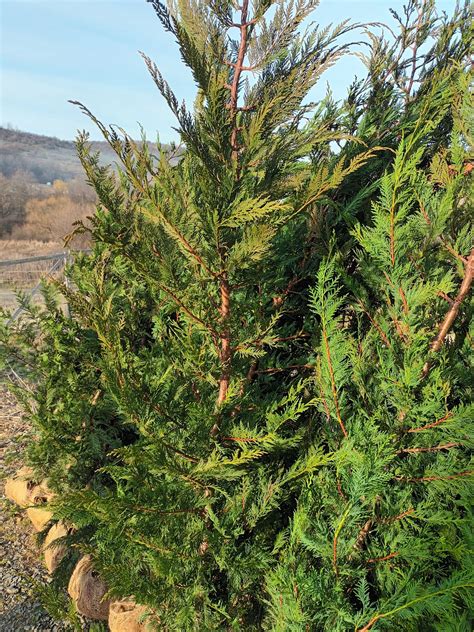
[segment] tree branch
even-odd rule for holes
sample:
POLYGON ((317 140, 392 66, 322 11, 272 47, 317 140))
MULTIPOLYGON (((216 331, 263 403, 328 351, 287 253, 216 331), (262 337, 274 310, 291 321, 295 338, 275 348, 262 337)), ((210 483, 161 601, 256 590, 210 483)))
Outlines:
MULTIPOLYGON (((434 340, 431 344, 431 352, 436 352, 440 350, 456 318, 462 303, 468 294, 472 284, 474 273, 474 249, 473 247, 465 265, 465 269, 464 278, 457 296, 447 313, 439 328, 439 332, 434 340)), ((422 373, 423 377, 427 375, 430 369, 430 363, 428 360, 424 365, 422 373)))
POLYGON ((457 447, 461 444, 452 442, 445 444, 441 444, 437 446, 427 447, 421 447, 407 448, 397 451, 396 455, 407 454, 422 453, 429 452, 433 452, 446 449, 449 449, 453 447, 457 447))
POLYGON ((332 364, 332 361, 329 344, 325 329, 323 328, 322 332, 324 341, 327 358, 331 381, 331 387, 335 406, 337 419, 344 436, 347 437, 348 435, 347 431, 341 417, 338 398, 334 372, 332 364))
POLYGON ((219 382, 219 393, 217 403, 219 407, 225 400, 229 386, 231 369, 232 351, 230 340, 230 333, 228 323, 230 316, 230 289, 226 274, 221 281, 220 289, 221 297, 221 306, 220 311, 223 324, 223 331, 221 335, 221 339, 220 358, 222 370, 219 382))
POLYGON ((390 524, 397 521, 402 519, 407 516, 411 514, 415 511, 413 507, 395 516, 380 519, 381 524, 390 524))
POLYGON ((380 557, 368 559, 366 562, 369 563, 374 563, 391 559, 399 555, 398 551, 390 554, 380 557))
POLYGON ((201 325, 210 333, 215 343, 218 338, 217 332, 209 325, 196 315, 175 295, 173 291, 166 286, 159 284, 158 287, 168 294, 177 305, 193 320, 197 323, 201 325))
POLYGON ((237 162, 238 157, 237 128, 238 98, 238 92, 241 74, 244 69, 244 61, 247 49, 247 43, 248 29, 250 25, 247 19, 249 0, 244 0, 241 9, 241 22, 238 26, 240 29, 240 43, 236 63, 232 65, 234 72, 229 103, 232 120, 231 144, 233 161, 237 162))
MULTIPOLYGON (((231 338, 229 324, 231 314, 230 295, 230 288, 227 273, 224 269, 220 275, 220 294, 221 300, 220 311, 222 327, 222 332, 220 336, 220 356, 221 372, 219 380, 219 391, 217 399, 217 406, 219 410, 227 396, 231 375, 232 355, 231 338)), ((230 143, 232 151, 232 159, 237 166, 238 158, 238 144, 237 139, 239 128, 237 119, 239 110, 238 103, 238 93, 241 74, 244 69, 244 61, 247 49, 247 43, 248 29, 252 22, 247 20, 249 0, 244 0, 241 9, 241 23, 237 25, 240 30, 240 43, 236 63, 231 65, 234 69, 233 79, 230 89, 230 95, 229 108, 231 116, 232 128, 230 143)), ((217 435, 219 428, 218 422, 215 422, 211 430, 211 436, 217 435)), ((225 259, 221 251, 221 260, 225 259)))
POLYGON ((441 480, 453 480, 462 477, 467 476, 474 475, 474 470, 469 470, 446 476, 429 476, 416 478, 412 478, 400 476, 395 476, 393 479, 402 482, 427 482, 441 480))
POLYGON ((423 431, 437 426, 443 423, 449 419, 452 418, 452 413, 447 413, 445 416, 434 422, 419 427, 412 429, 410 429, 406 432, 410 433, 414 433, 423 431))

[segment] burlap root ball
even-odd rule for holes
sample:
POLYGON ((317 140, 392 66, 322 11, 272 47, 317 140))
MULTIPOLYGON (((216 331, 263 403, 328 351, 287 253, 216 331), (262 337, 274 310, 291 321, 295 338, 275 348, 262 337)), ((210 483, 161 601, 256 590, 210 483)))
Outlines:
POLYGON ((94 569, 91 557, 87 555, 79 560, 71 576, 68 587, 68 592, 70 596, 74 601, 78 612, 83 615, 96 620, 108 620, 110 600, 102 600, 108 589, 105 583, 94 569))
POLYGON ((146 632, 152 629, 146 623, 146 618, 144 622, 139 622, 147 611, 147 607, 137 604, 132 600, 122 600, 110 603, 109 617, 108 621, 110 632, 146 632))
POLYGON ((30 498, 33 490, 37 486, 37 482, 34 481, 32 468, 27 467, 22 467, 14 476, 14 477, 6 481, 4 493, 7 498, 18 505, 23 508, 28 506, 31 502, 30 498))
POLYGON ((49 531, 43 544, 44 558, 45 564, 49 573, 53 573, 56 569, 67 552, 67 547, 65 544, 61 543, 54 544, 55 541, 66 536, 68 534, 68 530, 63 522, 57 522, 49 531))
POLYGON ((52 512, 45 507, 44 507, 53 496, 45 483, 41 483, 32 490, 29 504, 35 506, 27 508, 26 513, 36 531, 42 531, 53 517, 52 512))

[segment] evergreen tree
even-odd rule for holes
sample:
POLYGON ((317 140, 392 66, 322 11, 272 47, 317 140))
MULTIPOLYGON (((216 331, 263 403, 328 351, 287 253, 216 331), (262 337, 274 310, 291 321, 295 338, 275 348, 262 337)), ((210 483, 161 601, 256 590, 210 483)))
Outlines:
POLYGON ((130 596, 155 610, 165 630, 470 630, 469 591, 473 583, 469 557, 470 477, 469 300, 474 255, 470 254, 470 184, 469 71, 465 61, 472 42, 467 6, 438 19, 432 0, 410 0, 393 43, 371 33, 367 81, 354 84, 342 105, 329 96, 319 104, 308 104, 308 94, 323 72, 349 49, 339 38, 353 29, 347 22, 331 29, 299 29, 318 1, 171 2, 151 2, 164 28, 172 33, 199 89, 193 113, 177 100, 155 64, 143 56, 157 86, 176 117, 183 146, 153 155, 145 139, 137 144, 125 132, 104 126, 83 106, 118 155, 119 174, 99 164, 83 133, 76 143, 84 169, 100 200, 90 228, 94 252, 77 258, 70 271, 73 289, 57 285, 45 288, 46 309, 24 302, 27 316, 3 335, 3 351, 36 386, 35 395, 19 390, 37 432, 30 449, 30 460, 55 491, 54 517, 75 525, 71 541, 90 554, 116 597, 130 596), (72 318, 66 318, 54 297, 58 291, 68 300, 72 318))
POLYGON ((370 227, 357 224, 352 232, 358 245, 356 274, 348 271, 339 251, 321 263, 309 305, 318 321, 318 340, 314 383, 319 411, 326 419, 315 439, 332 463, 314 473, 302 492, 284 539, 289 547, 268 579, 274 606, 272 629, 291 629, 295 619, 315 630, 349 629, 466 630, 472 628, 472 559, 469 554, 472 489, 472 435, 468 425, 473 413, 469 369, 469 313, 462 305, 474 275, 474 254, 468 229, 468 207, 459 112, 454 111, 453 145, 447 155, 436 154, 431 164, 431 178, 419 167, 425 152, 423 136, 419 132, 402 139, 392 168, 382 177, 370 227), (460 319, 453 331, 454 318, 460 319))

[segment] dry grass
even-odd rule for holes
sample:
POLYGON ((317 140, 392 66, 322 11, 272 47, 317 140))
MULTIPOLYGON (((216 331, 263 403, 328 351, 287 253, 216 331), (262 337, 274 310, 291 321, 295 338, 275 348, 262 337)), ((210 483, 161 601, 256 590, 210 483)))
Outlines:
MULTIPOLYGON (((44 198, 34 198, 27 201, 25 208, 25 222, 20 226, 16 226, 12 232, 12 237, 18 239, 36 239, 60 241, 73 230, 73 223, 79 220, 87 222, 86 218, 94 213, 94 204, 86 200, 82 201, 76 201, 71 198, 67 190, 67 184, 60 181, 54 184, 54 194, 44 198)), ((76 235, 71 243, 75 247, 84 247, 88 245, 88 235, 76 235)))
POLYGON ((10 239, 6 240, 0 240, 0 260, 15 259, 58 253, 63 251, 63 245, 58 241, 51 241, 23 240, 10 239))
MULTIPOLYGON (((0 307, 13 311, 17 305, 16 291, 31 291, 37 284, 41 278, 47 277, 54 261, 48 261, 31 262, 0 267, 0 307)), ((32 240, 0 240, 0 260, 13 260, 36 256, 60 253, 64 250, 62 244, 58 242, 43 242, 32 240)), ((62 274, 62 269, 53 275, 57 277, 62 274)), ((41 296, 37 295, 34 300, 41 300, 41 296)))

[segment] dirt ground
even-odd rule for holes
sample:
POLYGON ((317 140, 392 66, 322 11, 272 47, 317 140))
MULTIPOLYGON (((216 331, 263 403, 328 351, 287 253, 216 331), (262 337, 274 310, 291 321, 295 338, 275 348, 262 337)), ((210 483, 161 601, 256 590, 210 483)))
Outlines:
MULTIPOLYGON (((48 278, 49 272, 55 261, 47 260, 43 261, 24 262, 17 264, 0 265, 0 307, 12 312, 18 307, 16 291, 30 293, 37 285, 41 278, 48 278)), ((65 250, 59 242, 42 242, 30 240, 0 240, 0 262, 12 261, 26 258, 60 253, 65 250)), ((53 278, 62 278, 62 267, 57 271, 52 273, 53 278)), ((34 302, 42 303, 40 293, 34 296, 34 302)))
POLYGON ((3 493, 5 479, 21 467, 25 441, 30 429, 20 409, 12 395, 0 383, 0 476, 1 504, 0 529, 0 632, 61 632, 67 628, 51 619, 35 597, 33 583, 38 582, 47 582, 48 578, 41 561, 41 556, 31 524, 22 511, 4 498, 3 493))

